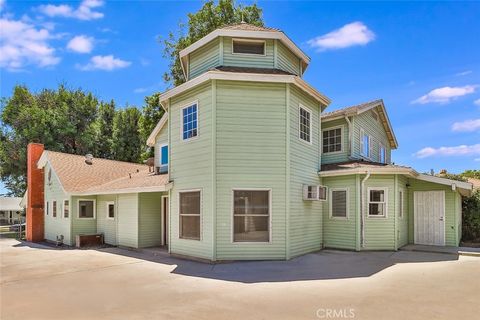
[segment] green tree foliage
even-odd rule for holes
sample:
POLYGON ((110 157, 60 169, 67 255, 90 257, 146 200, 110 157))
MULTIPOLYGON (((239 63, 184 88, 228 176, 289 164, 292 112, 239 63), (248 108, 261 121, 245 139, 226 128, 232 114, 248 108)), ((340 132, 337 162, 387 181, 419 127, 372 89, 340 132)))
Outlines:
POLYGON ((143 146, 139 133, 139 122, 141 117, 141 113, 136 107, 128 107, 122 110, 118 110, 115 115, 113 122, 113 140, 112 149, 114 158, 118 160, 133 162, 139 162, 143 146))
MULTIPOLYGON (((160 93, 156 93, 152 95, 145 97, 145 104, 142 109, 142 116, 139 122, 139 129, 140 135, 142 142, 146 142, 151 133, 163 115, 164 114, 164 110, 160 104, 159 99, 160 93)), ((153 157, 153 148, 146 148, 141 157, 142 160, 145 160, 150 157, 153 157)))
POLYGON ((115 104, 113 100, 108 103, 101 102, 98 109, 98 115, 94 125, 95 125, 95 139, 96 143, 95 148, 95 156, 102 158, 112 159, 113 157, 112 149, 113 137, 113 124, 115 113, 115 104))
POLYGON ((471 178, 480 179, 480 170, 467 170, 462 173, 462 176, 469 178, 471 178))
POLYGON ((462 241, 470 241, 480 243, 480 190, 476 190, 472 196, 467 198, 463 199, 462 207, 463 211, 462 224, 462 241))
POLYGON ((170 60, 170 70, 164 74, 165 81, 169 82, 176 86, 185 82, 185 79, 179 58, 179 52, 190 45, 216 29, 225 25, 234 24, 239 23, 243 21, 247 23, 263 27, 264 23, 262 17, 262 9, 255 4, 248 6, 236 5, 233 0, 219 0, 217 5, 213 0, 210 0, 205 2, 201 9, 197 12, 188 14, 188 33, 184 36, 184 25, 180 23, 177 37, 172 31, 169 35, 167 39, 163 40, 164 52, 164 57, 170 60))

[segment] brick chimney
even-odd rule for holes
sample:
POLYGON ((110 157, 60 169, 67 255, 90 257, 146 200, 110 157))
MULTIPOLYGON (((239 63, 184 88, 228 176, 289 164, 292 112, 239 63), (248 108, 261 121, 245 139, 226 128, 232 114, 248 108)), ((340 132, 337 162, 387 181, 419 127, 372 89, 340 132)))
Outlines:
POLYGON ((27 149, 27 186, 28 190, 27 201, 26 230, 26 235, 27 241, 38 242, 44 240, 44 169, 37 169, 37 163, 41 156, 44 150, 44 145, 37 143, 29 143, 27 149))

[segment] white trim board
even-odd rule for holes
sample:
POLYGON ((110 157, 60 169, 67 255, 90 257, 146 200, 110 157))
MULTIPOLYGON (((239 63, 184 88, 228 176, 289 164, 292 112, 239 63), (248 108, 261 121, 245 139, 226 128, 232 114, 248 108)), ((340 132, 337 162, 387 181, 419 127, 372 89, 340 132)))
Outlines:
POLYGON ((150 135, 149 136, 147 140, 147 146, 152 147, 154 147, 156 140, 156 138, 159 133, 164 126, 168 121, 168 112, 165 112, 150 135))

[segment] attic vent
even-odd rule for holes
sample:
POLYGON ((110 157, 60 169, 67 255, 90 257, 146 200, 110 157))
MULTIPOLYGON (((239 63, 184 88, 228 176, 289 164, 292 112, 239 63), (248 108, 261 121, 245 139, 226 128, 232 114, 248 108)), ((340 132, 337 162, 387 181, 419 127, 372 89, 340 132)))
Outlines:
POLYGON ((93 155, 91 154, 86 154, 85 157, 85 163, 89 165, 92 165, 93 163, 93 155))
POLYGON ((233 39, 232 48, 233 54, 240 54, 261 55, 265 55, 265 41, 263 40, 253 40, 237 39, 233 39))

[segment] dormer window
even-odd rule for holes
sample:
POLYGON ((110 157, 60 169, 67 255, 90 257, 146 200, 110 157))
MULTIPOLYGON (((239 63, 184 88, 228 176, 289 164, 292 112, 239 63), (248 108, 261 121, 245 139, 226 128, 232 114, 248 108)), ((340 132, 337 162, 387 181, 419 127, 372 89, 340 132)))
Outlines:
POLYGON ((237 39, 233 39, 232 42, 232 53, 235 54, 261 55, 265 55, 265 44, 266 44, 264 40, 237 39))

